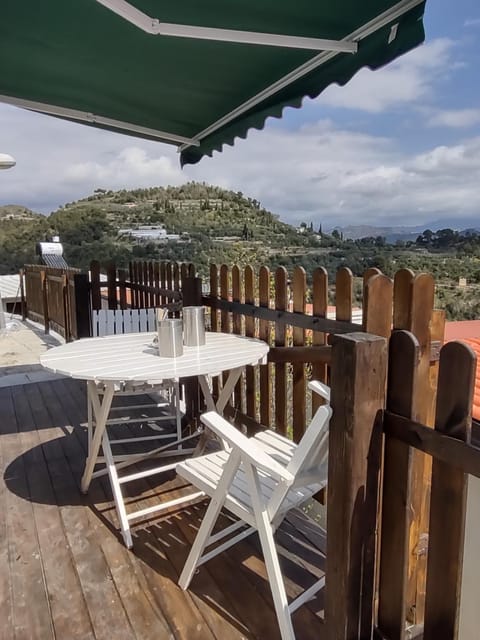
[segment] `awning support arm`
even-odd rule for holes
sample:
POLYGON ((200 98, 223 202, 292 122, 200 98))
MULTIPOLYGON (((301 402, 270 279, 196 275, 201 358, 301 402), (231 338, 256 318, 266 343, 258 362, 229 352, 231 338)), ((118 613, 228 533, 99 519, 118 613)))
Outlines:
POLYGON ((199 146, 199 141, 193 138, 189 138, 182 136, 137 125, 120 121, 91 113, 43 103, 13 97, 4 95, 0 95, 0 102, 12 105, 18 107, 50 115, 61 117, 75 121, 102 125, 129 132, 147 136, 147 137, 175 144, 185 144, 188 146, 199 146))
POLYGON ((324 50, 349 53, 355 53, 357 49, 357 43, 343 40, 335 40, 281 35, 237 30, 203 27, 162 22, 145 14, 124 0, 98 0, 96 1, 148 34, 195 39, 289 48, 316 50, 324 50))

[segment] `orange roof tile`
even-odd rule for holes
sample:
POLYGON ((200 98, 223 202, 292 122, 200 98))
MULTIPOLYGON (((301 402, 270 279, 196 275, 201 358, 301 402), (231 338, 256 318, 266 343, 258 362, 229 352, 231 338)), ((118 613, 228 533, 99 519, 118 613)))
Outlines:
POLYGON ((480 330, 480 320, 468 321, 447 322, 445 328, 445 341, 459 340, 470 346, 475 353, 477 357, 476 378, 475 382, 474 395, 472 410, 473 419, 480 420, 480 330))

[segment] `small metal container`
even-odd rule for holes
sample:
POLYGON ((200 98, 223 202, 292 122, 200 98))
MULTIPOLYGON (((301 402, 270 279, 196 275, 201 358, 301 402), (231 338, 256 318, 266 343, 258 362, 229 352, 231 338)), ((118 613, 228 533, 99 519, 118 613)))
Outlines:
POLYGON ((178 319, 165 319, 158 321, 158 346, 159 356, 164 357, 178 357, 183 354, 182 331, 182 320, 178 319))
POLYGON ((185 346, 201 346, 205 344, 205 314, 203 306, 188 306, 183 308, 183 326, 184 336, 183 340, 185 346))

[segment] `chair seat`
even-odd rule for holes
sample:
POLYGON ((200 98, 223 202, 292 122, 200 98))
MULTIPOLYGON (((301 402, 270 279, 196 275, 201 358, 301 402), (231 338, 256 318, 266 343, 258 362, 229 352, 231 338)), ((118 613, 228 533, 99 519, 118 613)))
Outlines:
MULTIPOLYGON (((176 465, 177 473, 211 498, 218 485, 225 466, 229 458, 230 453, 226 451, 220 451, 195 458, 187 459, 176 465)), ((238 517, 253 526, 255 522, 251 497, 245 472, 242 464, 238 470, 232 483, 229 488, 224 506, 238 517)), ((323 488, 326 483, 326 473, 324 483, 316 482, 309 485, 291 489, 287 494, 282 504, 280 513, 283 513, 304 502, 323 488)), ((271 477, 259 470, 259 478, 262 496, 267 504, 278 484, 271 477)), ((324 473, 320 470, 318 477, 323 477, 324 473)), ((288 462, 285 456, 285 467, 288 462)))

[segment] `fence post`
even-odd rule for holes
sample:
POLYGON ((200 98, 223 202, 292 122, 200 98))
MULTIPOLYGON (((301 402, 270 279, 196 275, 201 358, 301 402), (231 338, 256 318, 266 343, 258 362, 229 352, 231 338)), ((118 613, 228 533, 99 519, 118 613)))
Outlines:
POLYGON ((48 301, 47 282, 46 271, 41 269, 40 274, 40 281, 42 294, 43 312, 44 320, 45 334, 49 334, 49 322, 48 301))
POLYGON ((68 293, 67 289, 68 283, 68 279, 66 273, 63 273, 62 277, 62 296, 63 318, 63 322, 65 334, 65 342, 71 342, 71 330, 69 316, 68 293))
POLYGON ((182 306, 202 306, 202 279, 198 277, 185 277, 182 281, 182 306))
POLYGON ((108 309, 112 310, 116 310, 118 306, 117 293, 117 279, 116 281, 117 273, 116 265, 114 262, 110 262, 107 266, 106 270, 107 278, 107 283, 108 309))
POLYGON ((119 297, 120 310, 125 310, 128 308, 126 291, 126 287, 127 271, 124 269, 119 269, 118 272, 119 297))
POLYGON ((93 310, 100 310, 102 307, 101 297, 100 276, 100 265, 98 261, 92 261, 90 266, 91 280, 91 305, 93 310))
MULTIPOLYGON (((187 277, 182 278, 182 306, 202 306, 202 279, 198 277, 187 277)), ((194 377, 186 378, 184 387, 185 391, 185 396, 186 412, 190 423, 196 419, 200 411, 200 403, 198 379, 194 377)))
POLYGON ((74 311, 76 319, 76 334, 75 338, 78 339, 91 336, 91 311, 90 290, 88 274, 74 274, 74 299, 75 307, 74 311))
POLYGON ((20 269, 19 274, 20 287, 21 301, 21 308, 22 320, 25 321, 27 316, 27 304, 25 292, 25 282, 24 284, 25 273, 24 269, 20 269))
POLYGON ((382 416, 384 405, 387 362, 387 342, 385 338, 363 333, 334 335, 332 342, 331 385, 331 401, 333 412, 330 426, 327 506, 328 512, 325 618, 328 640, 350 640, 372 637, 373 617, 379 476, 381 462, 382 416))

